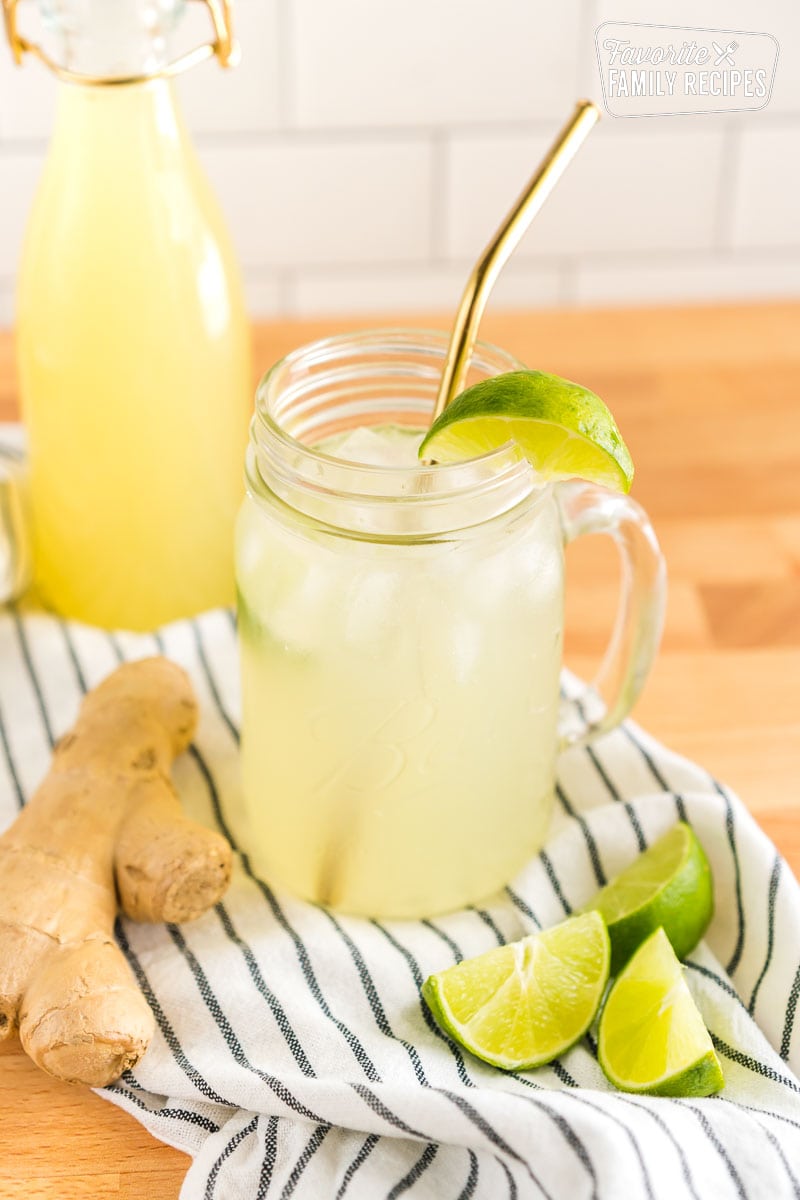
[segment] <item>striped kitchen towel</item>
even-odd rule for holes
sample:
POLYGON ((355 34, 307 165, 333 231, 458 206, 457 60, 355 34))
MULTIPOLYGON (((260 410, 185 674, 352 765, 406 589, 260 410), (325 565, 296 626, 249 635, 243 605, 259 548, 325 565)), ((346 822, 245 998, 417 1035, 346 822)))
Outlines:
MULTIPOLYGON (((157 1020, 155 1040, 137 1068, 101 1094, 137 1117, 155 1136, 193 1155, 181 1194, 186 1200, 392 1200, 403 1195, 440 1200, 546 1200, 800 1197, 800 1018, 800 891, 790 872, 739 801, 698 767, 677 757, 629 723, 588 749, 572 749, 560 761, 557 811, 547 846, 505 890, 478 907, 418 923, 354 920, 305 904, 255 878, 242 852, 226 900, 196 923, 178 928, 119 922, 117 936, 157 1020), (563 918, 680 817, 692 823, 708 853, 716 882, 716 914, 705 941, 687 962, 687 978, 721 1055, 727 1084, 721 1096, 696 1101, 638 1097, 613 1092, 598 1068, 590 1036, 546 1069, 505 1075, 461 1052, 434 1024, 419 996, 426 975, 563 918)), ((45 772, 53 742, 73 721, 81 695, 120 662, 162 651, 190 671, 203 713, 196 741, 176 766, 176 779, 188 811, 227 833, 226 810, 237 789, 239 706, 235 633, 232 614, 219 610, 150 635, 114 635, 13 608, 0 615, 0 826, 10 822, 45 772)))

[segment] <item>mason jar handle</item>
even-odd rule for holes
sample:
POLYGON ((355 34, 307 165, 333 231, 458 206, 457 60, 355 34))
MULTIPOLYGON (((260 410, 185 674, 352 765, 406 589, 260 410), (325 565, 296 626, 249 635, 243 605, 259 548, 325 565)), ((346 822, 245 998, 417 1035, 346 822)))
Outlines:
POLYGON ((617 726, 630 711, 642 688, 655 658, 662 630, 666 595, 666 574, 664 560, 649 518, 636 500, 578 480, 556 484, 555 492, 560 514, 565 545, 585 534, 605 534, 613 539, 620 553, 622 572, 619 603, 612 635, 596 678, 562 701, 559 728, 560 748, 588 742, 617 726))

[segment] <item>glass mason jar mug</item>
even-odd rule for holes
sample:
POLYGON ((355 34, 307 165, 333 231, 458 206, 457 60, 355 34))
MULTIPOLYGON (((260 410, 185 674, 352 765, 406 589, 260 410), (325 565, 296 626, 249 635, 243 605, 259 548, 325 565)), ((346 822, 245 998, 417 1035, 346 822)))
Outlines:
MULTIPOLYGON (((513 444, 469 462, 434 467, 417 461, 416 449, 433 407, 447 346, 442 334, 391 329, 336 337, 298 349, 271 369, 259 387, 247 461, 247 491, 237 530, 237 574, 243 682, 243 797, 234 823, 258 873, 306 898, 353 914, 419 918, 480 900, 512 878, 545 839, 553 801, 556 754, 564 744, 591 739, 621 721, 640 690, 658 645, 664 601, 664 565, 649 521, 633 500, 578 481, 544 485, 513 444), (607 532, 617 541, 625 564, 619 618, 598 680, 570 705, 560 699, 563 614, 563 544, 584 532, 607 532), (609 685, 614 694, 606 704, 599 699, 609 685)), ((474 353, 469 382, 521 367, 509 354, 481 344, 474 353)))

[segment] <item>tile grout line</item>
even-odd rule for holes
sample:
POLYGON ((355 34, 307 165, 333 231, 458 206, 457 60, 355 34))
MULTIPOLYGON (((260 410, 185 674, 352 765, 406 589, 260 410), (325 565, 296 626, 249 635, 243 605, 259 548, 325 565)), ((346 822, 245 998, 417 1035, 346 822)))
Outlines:
MULTIPOLYGON (((332 145, 337 146, 379 145, 394 142, 413 141, 420 145, 437 133, 468 138, 543 136, 552 136, 558 117, 546 119, 508 119, 483 122, 454 123, 445 129, 438 124, 354 126, 302 126, 295 123, 290 97, 291 88, 284 85, 281 89, 288 111, 285 115, 286 124, 279 128, 211 130, 188 126, 195 146, 208 149, 247 148, 277 148, 332 145)), ((4 138, 0 142, 0 158, 43 154, 50 143, 47 134, 4 138)), ((759 113, 759 128, 800 130, 800 112, 771 112, 767 109, 759 113)), ((670 125, 670 120, 690 122, 692 117, 657 118, 648 123, 647 132, 656 139, 674 132, 677 127, 670 125)), ((609 121, 604 124, 609 136, 624 137, 625 121, 609 121)), ((713 113, 705 118, 713 120, 713 113)))
POLYGON ((566 256, 558 263, 559 277, 558 293, 559 297, 559 304, 563 307, 575 308, 578 304, 577 291, 577 281, 579 265, 579 256, 566 256))
POLYGON ((742 141, 742 126, 740 121, 733 121, 723 131, 722 159, 720 168, 712 244, 710 248, 719 252, 732 251, 737 192, 740 181, 740 168, 742 141))
POLYGON ((581 11, 579 21, 579 29, 583 53, 576 56, 576 96, 588 97, 592 89, 592 71, 594 64, 594 32, 596 28, 598 15, 596 0, 582 0, 581 11))
POLYGON ((277 117, 280 132, 286 132, 292 129, 296 115, 294 111, 294 87, 296 68, 295 56, 296 46, 291 27, 291 20, 288 6, 289 0, 272 0, 276 5, 276 22, 278 49, 277 60, 277 117))
POLYGON ((445 130, 437 129, 431 139, 431 167, 430 196, 429 265, 434 266, 443 265, 447 260, 445 249, 447 244, 448 220, 447 187, 449 172, 449 141, 445 130))

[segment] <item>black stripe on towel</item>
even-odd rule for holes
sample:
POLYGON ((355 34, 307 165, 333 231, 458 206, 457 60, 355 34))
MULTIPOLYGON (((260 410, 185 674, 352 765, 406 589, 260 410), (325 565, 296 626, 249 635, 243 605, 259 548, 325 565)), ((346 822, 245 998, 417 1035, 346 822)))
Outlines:
POLYGON ((316 1077, 316 1072, 307 1057, 301 1043, 278 998, 266 983, 251 948, 247 942, 240 938, 224 905, 219 902, 214 910, 222 925, 227 937, 239 948, 244 958, 251 977, 258 991, 266 1000, 280 1031, 301 1071, 307 1076, 316 1077))
POLYGON ((457 1197, 457 1200, 470 1200, 474 1193, 479 1179, 479 1166, 477 1156, 472 1150, 468 1150, 470 1165, 469 1173, 464 1187, 457 1197))
POLYGON ((774 1136, 770 1130, 758 1122, 768 1140, 775 1150, 782 1162, 791 1184, 795 1200, 800 1200, 800 1184, 784 1154, 778 1139, 774 1136))
POLYGON ((529 904, 521 897, 508 885, 505 890, 515 907, 527 917, 534 922, 538 930, 542 930, 542 923, 533 911, 529 904))
POLYGON ((683 961, 683 965, 687 968, 698 973, 714 982, 733 999, 746 1011, 746 1007, 733 986, 725 979, 703 965, 699 964, 687 959, 683 961))
POLYGON ((18 807, 20 810, 24 807, 26 800, 20 781, 7 733, 2 713, 2 709, 0 709, 0 742, 2 742, 3 752, 14 789, 18 807))
POLYGON ((785 1087, 796 1094, 800 1093, 800 1086, 791 1079, 780 1074, 771 1067, 736 1048, 731 1047, 711 1031, 710 1035, 715 1048, 728 1059, 760 1076, 785 1087))
POLYGON ((499 946, 505 945, 507 940, 502 932, 499 928, 489 912, 484 909, 469 905, 468 910, 474 913, 493 934, 499 946))
POLYGON ((60 619, 59 624, 63 639, 77 680, 81 691, 85 694, 89 690, 87 680, 77 654, 67 623, 60 619))
POLYGON ((717 1151, 725 1166, 730 1178, 742 1200, 749 1200, 740 1176, 727 1152, 706 1117, 698 1108, 691 1104, 684 1105, 698 1120, 708 1139, 717 1151))
POLYGON ((459 964, 465 959, 460 949, 452 939, 430 919, 421 919, 420 923, 426 927, 448 946, 453 956, 455 964, 459 964))
POLYGON ((493 1128, 489 1123, 464 1097, 442 1088, 437 1088, 436 1091, 450 1100, 497 1149, 517 1163, 524 1169, 531 1180, 538 1188, 547 1200, 553 1200, 532 1169, 529 1163, 510 1146, 493 1128))
POLYGON ((752 1016, 755 1009, 758 993, 769 967, 772 957, 774 945, 774 933, 776 900, 780 881, 781 861, 780 856, 776 854, 774 861, 769 883, 768 896, 768 914, 767 949, 763 966, 753 989, 748 1007, 748 1011, 752 1016))
POLYGON ((591 1200, 598 1200, 598 1179, 592 1160, 584 1143, 575 1132, 565 1118, 552 1110, 545 1104, 528 1095, 527 1101, 543 1111, 554 1122, 572 1150, 589 1175, 591 1182, 591 1200))
POLYGON ((505 1174, 509 1188, 509 1200, 517 1200, 518 1196, 518 1191, 516 1182, 508 1166, 499 1156, 495 1156, 495 1161, 497 1161, 505 1174))
POLYGON ((646 764, 651 774, 656 782, 663 791, 668 793, 672 790, 663 774, 656 764, 654 760, 645 747, 639 740, 633 731, 628 726, 627 722, 624 722, 617 728, 622 731, 639 753, 646 764))
POLYGON ((781 1040, 780 1049, 780 1055, 784 1062, 788 1059, 792 1040, 794 1023, 800 992, 800 965, 799 965, 791 988, 781 1040))
POLYGON ((410 1126, 387 1107, 380 1098, 365 1085, 350 1083, 349 1085, 371 1110, 388 1124, 397 1129, 420 1141, 427 1141, 426 1134, 410 1126))
POLYGON ((601 1113, 608 1119, 621 1128, 630 1142, 641 1171, 645 1190, 649 1200, 655 1200, 651 1177, 643 1154, 635 1135, 628 1125, 598 1104, 592 1102, 587 1097, 580 1094, 572 1093, 571 1097, 573 1101, 577 1101, 601 1113))
POLYGON ((624 1096, 620 1095, 615 1097, 615 1100, 631 1106, 646 1114, 653 1119, 673 1146, 678 1156, 682 1174, 688 1190, 695 1200, 702 1200, 695 1187, 688 1160, 679 1140, 672 1132, 668 1125, 655 1110, 646 1104, 624 1096))
POLYGON ((165 1042, 171 1051, 175 1060, 192 1083, 207 1099, 227 1107, 235 1107, 234 1102, 216 1092, 188 1059, 152 988, 138 959, 131 949, 120 921, 117 921, 115 932, 116 939, 128 959, 138 983, 155 1017, 165 1042))
POLYGON ((33 661, 23 623, 18 613, 16 604, 11 604, 10 610, 25 666, 33 689, 45 733, 51 749, 54 747, 56 741, 40 682, 33 661))
POLYGON ((423 1086, 429 1086, 420 1057, 415 1047, 409 1042, 394 1034, 382 1004, 372 976, 367 967, 366 963, 357 946, 336 919, 332 912, 322 909, 347 948, 353 961, 378 1029, 385 1036, 403 1046, 408 1055, 418 1081, 423 1086))
POLYGON ((199 993, 216 1024, 233 1058, 239 1066, 253 1074, 268 1086, 273 1093, 292 1111, 312 1121, 322 1122, 322 1118, 297 1099, 281 1080, 251 1063, 225 1014, 213 989, 202 967, 177 926, 168 924, 167 931, 188 964, 199 993))
POLYGON ((255 1130, 259 1118, 256 1114, 249 1123, 232 1136, 214 1163, 207 1178, 204 1200, 212 1200, 215 1190, 216 1181, 223 1164, 233 1153, 240 1143, 255 1130))
POLYGON ((268 1121, 265 1137, 264 1152, 259 1179, 257 1198, 259 1200, 266 1195, 276 1160, 279 1124, 280 1119, 276 1116, 271 1116, 268 1121))
POLYGON ((800 1122, 788 1117, 784 1114, 773 1110, 768 1110, 749 1105, 739 1100, 733 1100, 720 1094, 714 1097, 716 1103, 725 1104, 759 1116, 763 1116, 790 1126, 800 1131, 800 1122))
POLYGON ((565 915, 570 916, 573 911, 572 907, 564 894, 549 855, 542 849, 539 853, 539 858, 544 868, 554 892, 562 907, 565 915))
MULTIPOLYGON (((651 1179, 642 1153, 635 1136, 627 1124, 598 1104, 576 1091, 571 1091, 570 1096, 571 1100, 585 1105, 622 1129, 630 1141, 641 1170, 646 1193, 650 1200, 655 1200, 651 1179)), ((523 1097, 528 1103, 543 1109, 559 1127, 570 1145, 590 1173, 593 1183, 593 1196, 597 1197, 597 1177, 587 1149, 563 1117, 550 1111, 545 1102, 528 1095, 523 1097)), ((577 1083, 555 1059, 550 1065, 559 1079, 572 1089, 577 1089, 577 1083)), ((519 1082, 540 1092, 544 1089, 538 1084, 524 1076, 518 1076, 519 1082)))
POLYGON ((393 947, 401 954, 408 966, 419 994, 419 1006, 426 1024, 431 1032, 449 1048, 455 1060, 457 1072, 462 1083, 468 1087, 476 1086, 468 1075, 463 1056, 459 1048, 440 1028, 434 1019, 421 994, 424 978, 416 960, 409 950, 404 946, 381 924, 377 920, 371 919, 370 924, 380 931, 393 947))
POLYGON ((717 781, 712 778, 711 782, 725 804, 725 824, 726 834, 733 860, 735 883, 735 894, 737 914, 737 936, 733 951, 726 967, 727 975, 732 976, 735 972, 741 959, 746 932, 744 908, 742 898, 741 869, 736 843, 734 812, 730 799, 717 781))
POLYGON ((211 668, 206 652, 201 632, 196 621, 194 619, 191 623, 197 655, 214 701, 215 706, 233 739, 238 745, 240 741, 240 733, 236 724, 230 716, 222 702, 216 679, 211 668))
POLYGON ((347 1167, 334 1200, 342 1200, 353 1177, 365 1162, 379 1143, 380 1139, 377 1134, 370 1134, 362 1144, 356 1156, 347 1167))
POLYGON ((598 888, 604 887, 608 880, 602 865, 596 841, 585 818, 572 804, 562 784, 556 783, 556 795, 564 811, 570 818, 578 823, 585 841, 598 888))
POLYGON ((177 1120, 194 1125, 210 1133, 219 1132, 220 1126, 209 1118, 199 1113, 188 1110, 166 1106, 161 1108, 149 1106, 132 1090, 118 1083, 107 1086, 106 1090, 125 1097, 128 1101, 150 1116, 177 1120))
POLYGON ((265 899, 276 921, 293 942, 302 973, 311 994, 328 1020, 338 1029, 367 1078, 373 1082, 380 1082, 381 1076, 361 1042, 349 1027, 333 1014, 319 984, 305 945, 287 918, 272 891, 264 881, 253 875, 253 880, 265 899))
POLYGON ((330 1124, 325 1123, 317 1126, 307 1144, 301 1153, 280 1195, 280 1200, 289 1200, 295 1190, 300 1178, 332 1127, 330 1124))
POLYGON ((439 1150, 439 1146, 433 1143, 429 1143, 421 1156, 411 1169, 398 1183, 393 1186, 387 1195, 387 1200, 396 1200, 401 1195, 411 1189, 429 1167, 435 1158, 439 1150))

